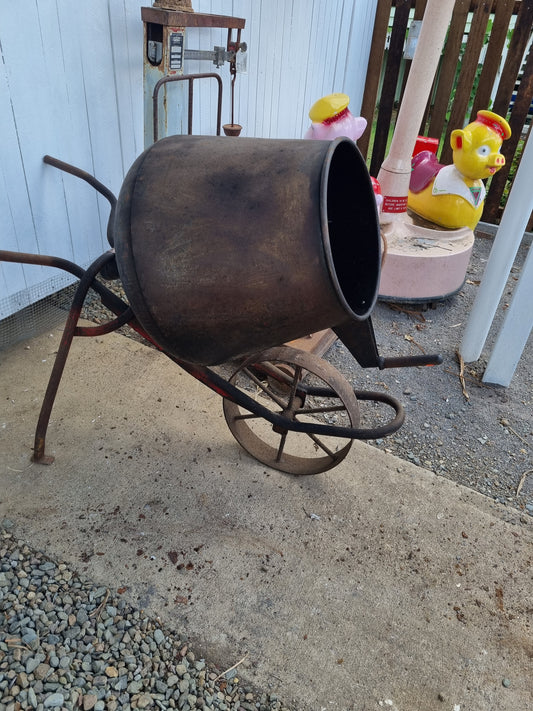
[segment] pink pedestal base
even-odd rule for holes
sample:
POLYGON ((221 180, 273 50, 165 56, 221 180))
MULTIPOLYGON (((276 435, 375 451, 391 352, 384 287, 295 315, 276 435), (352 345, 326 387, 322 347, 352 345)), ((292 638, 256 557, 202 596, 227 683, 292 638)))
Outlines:
POLYGON ((453 230, 433 229, 412 224, 406 214, 404 220, 395 220, 388 224, 382 225, 382 231, 387 242, 387 250, 382 270, 379 291, 379 298, 385 301, 402 302, 428 302, 444 300, 460 290, 464 282, 474 242, 474 232, 468 228, 453 230))

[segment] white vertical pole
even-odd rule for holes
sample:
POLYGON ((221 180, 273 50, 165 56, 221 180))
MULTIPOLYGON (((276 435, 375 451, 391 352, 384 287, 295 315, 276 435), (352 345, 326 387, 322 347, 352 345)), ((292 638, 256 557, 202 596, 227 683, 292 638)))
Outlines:
POLYGON ((469 317, 460 348, 460 353, 466 363, 479 359, 517 252, 524 234, 530 214, 533 210, 533 192, 531 184, 531 176, 533 172, 533 139, 527 141, 490 254, 480 286, 469 317))
POLYGON ((516 286, 511 304, 508 310, 487 365, 483 378, 483 382, 494 383, 507 387, 510 383, 533 326, 533 248, 531 246, 519 280, 516 286))

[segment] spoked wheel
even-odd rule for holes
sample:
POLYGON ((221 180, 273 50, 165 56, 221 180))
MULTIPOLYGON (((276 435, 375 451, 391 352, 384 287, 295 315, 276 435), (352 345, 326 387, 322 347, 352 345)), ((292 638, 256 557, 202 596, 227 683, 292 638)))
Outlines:
MULTIPOLYGON (((234 373, 229 382, 256 400, 258 404, 285 418, 289 427, 291 422, 311 422, 339 427, 358 428, 360 416, 357 399, 351 386, 335 368, 325 361, 311 354, 286 346, 268 350, 248 360, 234 373)), ((262 417, 225 398, 223 404, 225 418, 231 432, 244 449, 256 459, 272 468, 292 474, 303 475, 316 474, 334 467, 346 457, 352 445, 352 439, 307 432, 295 432, 284 426, 273 425, 262 417)))

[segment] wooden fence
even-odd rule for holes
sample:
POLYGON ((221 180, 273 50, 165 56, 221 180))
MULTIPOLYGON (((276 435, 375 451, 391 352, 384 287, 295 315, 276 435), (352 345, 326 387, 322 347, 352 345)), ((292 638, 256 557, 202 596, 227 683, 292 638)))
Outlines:
MULTIPOLYGON (((439 157, 441 164, 452 163, 452 154, 449 142, 451 131, 464 125, 474 119, 479 109, 489 108, 508 119, 513 135, 503 144, 502 151, 506 158, 506 165, 491 180, 482 220, 494 224, 499 222, 507 194, 529 131, 526 124, 533 96, 533 51, 529 50, 533 26, 533 0, 457 0, 431 95, 419 134, 441 139, 439 157)), ((405 40, 410 20, 422 20, 427 0, 378 0, 367 78, 361 113, 376 120, 375 137, 371 145, 369 132, 360 139, 358 144, 364 156, 368 158, 371 174, 376 176, 386 155, 387 145, 410 67, 411 61, 403 58, 405 40), (385 44, 391 21, 392 27, 388 49, 385 44)))

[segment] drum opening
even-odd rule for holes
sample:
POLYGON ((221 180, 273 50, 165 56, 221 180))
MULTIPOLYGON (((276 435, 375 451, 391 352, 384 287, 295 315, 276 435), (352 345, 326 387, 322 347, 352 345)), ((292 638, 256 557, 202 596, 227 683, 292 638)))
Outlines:
POLYGON ((380 274, 380 237, 378 217, 373 189, 365 163, 355 144, 349 138, 333 141, 324 165, 322 180, 321 198, 323 238, 332 278, 343 306, 357 319, 363 319, 369 316, 375 304, 378 294, 380 274))

